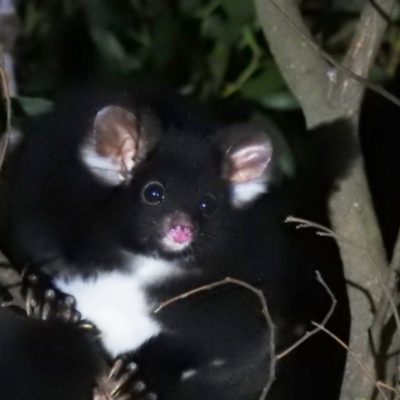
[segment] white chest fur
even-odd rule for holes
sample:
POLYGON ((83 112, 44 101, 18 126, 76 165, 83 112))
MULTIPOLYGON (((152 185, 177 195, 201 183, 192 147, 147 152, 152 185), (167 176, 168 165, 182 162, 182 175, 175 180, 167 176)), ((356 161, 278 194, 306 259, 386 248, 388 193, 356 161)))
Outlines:
POLYGON ((173 275, 179 274, 179 269, 173 263, 151 258, 137 256, 130 260, 130 272, 112 272, 100 274, 97 279, 87 280, 76 278, 65 281, 56 281, 57 287, 64 292, 74 296, 77 302, 77 307, 83 318, 92 321, 101 332, 102 342, 107 351, 113 356, 136 349, 152 337, 160 333, 163 328, 150 316, 155 305, 148 297, 145 290, 148 285, 164 279, 173 275))

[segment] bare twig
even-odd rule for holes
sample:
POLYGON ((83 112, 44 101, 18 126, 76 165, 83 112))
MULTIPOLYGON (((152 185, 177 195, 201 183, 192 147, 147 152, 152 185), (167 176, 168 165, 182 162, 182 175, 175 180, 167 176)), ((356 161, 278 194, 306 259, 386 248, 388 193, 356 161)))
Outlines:
MULTIPOLYGON (((316 51, 315 43, 302 18, 296 0, 255 0, 257 13, 270 48, 291 90, 299 101, 304 111, 308 128, 313 128, 321 124, 343 118, 349 121, 352 133, 357 140, 358 119, 364 86, 355 81, 340 70, 333 70, 320 51, 316 51), (290 19, 305 35, 301 35, 286 20, 290 19)), ((360 151, 360 156, 354 160, 345 178, 337 184, 337 190, 330 195, 328 208, 332 225, 339 234, 350 239, 371 252, 373 256, 375 269, 384 277, 387 272, 387 259, 380 229, 374 210, 360 151)), ((376 53, 387 23, 371 5, 367 5, 362 14, 355 38, 343 65, 348 69, 365 77, 376 53), (360 66, 365 57, 365 67, 360 66)), ((362 355, 363 363, 373 368, 375 360, 371 349, 365 346, 369 339, 368 332, 375 318, 362 294, 352 288, 348 288, 352 321, 350 342, 356 352, 362 355)), ((365 268, 363 255, 356 253, 339 241, 339 248, 344 267, 346 279, 365 287, 369 292, 375 304, 383 298, 382 287, 372 272, 365 268)), ((369 398, 374 388, 361 374, 350 358, 347 363, 341 399, 348 400, 358 397, 369 398)), ((379 3, 384 13, 389 14, 396 0, 381 0, 379 3)))
POLYGON ((10 138, 11 128, 11 119, 12 115, 11 110, 11 102, 10 97, 16 95, 16 85, 14 73, 12 52, 14 48, 15 42, 19 34, 20 29, 19 18, 14 5, 12 1, 8 0, 0 0, 0 72, 2 91, 2 95, 6 102, 6 129, 5 134, 2 139, 0 155, 0 170, 3 163, 10 138))
POLYGON ((0 0, 0 43, 3 49, 3 67, 7 77, 9 92, 11 97, 15 96, 17 92, 17 87, 14 70, 14 62, 12 54, 14 50, 15 43, 20 33, 20 20, 13 0, 0 0))
POLYGON ((352 350, 339 338, 334 334, 328 330, 323 326, 315 322, 311 322, 314 325, 337 341, 343 348, 345 348, 362 370, 367 378, 371 381, 383 397, 385 400, 389 400, 384 392, 383 393, 382 387, 384 387, 396 392, 398 392, 394 388, 390 386, 379 381, 376 381, 373 376, 374 374, 365 367, 360 360, 352 350))
MULTIPOLYGON (((312 39, 310 37, 309 33, 304 29, 304 25, 294 21, 272 0, 270 0, 270 4, 287 24, 307 42, 309 46, 327 62, 333 68, 335 68, 354 80, 385 98, 400 108, 400 100, 381 86, 370 81, 359 74, 354 72, 344 64, 343 65, 336 61, 335 58, 330 55, 325 51, 312 39)), ((379 8, 380 13, 385 16, 384 18, 389 22, 390 20, 387 14, 383 14, 383 10, 379 8)), ((333 71, 327 70, 327 78, 330 77, 333 71)))
POLYGON ((372 5, 364 10, 357 32, 364 32, 360 28, 366 20, 370 22, 368 39, 362 43, 356 35, 343 64, 339 63, 327 53, 314 41, 299 12, 297 2, 293 0, 255 0, 258 15, 271 49, 291 89, 301 103, 305 113, 308 127, 311 128, 325 122, 334 120, 340 117, 352 115, 357 111, 355 107, 348 108, 348 103, 359 104, 364 87, 369 88, 400 107, 400 101, 394 96, 381 87, 365 79, 367 75, 356 62, 360 57, 355 58, 350 55, 355 55, 354 49, 361 50, 362 54, 368 56, 363 65, 368 71, 378 48, 385 24, 385 20, 381 16, 382 11, 388 14, 395 0, 383 0, 378 13, 372 5), (319 89, 312 95, 308 92, 311 87, 319 89), (354 81, 350 84, 348 80, 349 77, 354 81), (371 30, 372 24, 376 29, 371 30))
MULTIPOLYGON (((383 292, 381 299, 379 299, 378 304, 374 304, 375 313, 370 330, 374 348, 379 347, 382 328, 388 320, 389 310, 391 310, 395 320, 397 328, 396 331, 398 343, 400 340, 400 320, 399 313, 394 300, 397 293, 396 276, 393 270, 390 270, 386 281, 386 283, 378 270, 376 276, 383 292)), ((321 225, 302 219, 290 217, 285 221, 290 222, 300 223, 299 228, 307 228, 312 227, 321 230, 317 232, 317 235, 331 237, 341 243, 345 243, 361 253, 367 258, 371 266, 375 268, 374 260, 369 251, 354 243, 348 239, 321 225)), ((400 245, 396 242, 396 247, 400 245)))
POLYGON ((394 21, 391 18, 387 11, 386 11, 382 8, 380 4, 379 4, 376 2, 380 0, 368 0, 369 2, 386 22, 389 28, 392 24, 393 26, 394 21))
MULTIPOLYGON (((1 172, 10 138, 11 128, 11 117, 12 113, 11 106, 11 102, 7 78, 4 66, 3 48, 0 44, 0 75, 2 94, 6 103, 6 123, 5 132, 2 137, 1 141, 0 160, 0 170, 1 172)), ((7 303, 6 305, 15 305, 20 307, 24 310, 26 310, 25 303, 21 291, 21 278, 17 272, 8 265, 8 268, 0 267, 0 282, 4 288, 8 291, 13 298, 13 301, 7 303)))
MULTIPOLYGON (((300 223, 297 227, 298 229, 305 228, 315 228, 321 230, 316 232, 317 235, 324 237, 331 237, 337 241, 344 243, 350 246, 364 255, 368 260, 371 266, 375 268, 375 262, 369 251, 354 243, 348 239, 338 234, 332 230, 321 225, 307 220, 290 216, 284 221, 287 222, 300 223)), ((389 304, 393 313, 396 323, 397 328, 397 332, 400 338, 400 317, 398 312, 397 307, 393 299, 392 291, 383 280, 381 276, 377 270, 377 278, 381 286, 388 304, 389 304)), ((374 309, 377 309, 376 316, 382 311, 382 306, 374 304, 374 309)), ((386 321, 386 318, 382 320, 381 328, 386 321)))
POLYGON ((262 312, 266 320, 270 333, 269 340, 270 356, 271 360, 270 369, 270 374, 266 384, 265 385, 259 398, 259 400, 265 400, 266 397, 275 379, 276 363, 277 359, 275 355, 275 326, 270 315, 265 297, 262 291, 251 285, 241 280, 229 277, 207 285, 202 286, 172 298, 160 304, 154 312, 156 313, 175 302, 186 298, 203 291, 210 290, 222 285, 231 284, 241 286, 253 292, 259 299, 262 306, 262 312))
POLYGON ((6 104, 6 129, 1 141, 0 164, 0 171, 2 167, 4 162, 4 161, 8 145, 10 139, 11 129, 11 119, 12 113, 11 106, 11 102, 8 84, 6 73, 4 67, 3 47, 0 44, 0 75, 2 90, 2 94, 5 100, 6 104))
POLYGON ((13 299, 12 301, 1 304, 2 307, 7 306, 17 306, 26 311, 26 305, 23 297, 22 290, 22 281, 20 276, 15 269, 13 269, 10 265, 5 267, 1 266, 0 269, 0 283, 9 293, 13 299))
MULTIPOLYGON (((374 4, 367 2, 358 22, 354 36, 343 61, 344 66, 351 69, 356 73, 363 77, 367 76, 370 68, 375 60, 375 56, 380 46, 383 35, 387 27, 388 23, 387 19, 390 15, 396 0, 379 0, 379 8, 374 4)), ((363 86, 358 90, 363 91, 363 86)))
POLYGON ((384 388, 392 392, 393 392, 398 395, 400 394, 399 391, 392 386, 387 384, 387 383, 381 381, 377 381, 376 384, 380 387, 384 388))
MULTIPOLYGON (((14 78, 14 72, 12 66, 12 60, 11 53, 13 49, 15 41, 19 33, 19 20, 13 2, 6 0, 0 0, 0 19, 1 23, 0 32, 0 72, 1 94, 5 101, 6 113, 6 122, 5 131, 1 139, 0 146, 0 171, 1 171, 4 161, 11 134, 11 120, 12 116, 11 99, 11 95, 15 95, 16 91, 16 86, 14 78)), ((8 264, 0 267, 0 282, 4 288, 8 290, 13 299, 12 304, 16 305, 25 310, 25 305, 21 291, 21 279, 18 273, 8 264)))
POLYGON ((399 232, 396 241, 393 251, 392 257, 390 265, 390 269, 399 273, 400 271, 400 230, 399 232))
MULTIPOLYGON (((321 326, 325 326, 334 312, 337 302, 336 298, 328 286, 322 278, 321 274, 316 270, 317 279, 324 287, 331 298, 332 301, 331 306, 328 312, 321 323, 321 326)), ((287 349, 282 352, 275 357, 279 360, 284 357, 290 353, 299 346, 305 341, 320 331, 319 327, 305 333, 302 337, 287 349)))

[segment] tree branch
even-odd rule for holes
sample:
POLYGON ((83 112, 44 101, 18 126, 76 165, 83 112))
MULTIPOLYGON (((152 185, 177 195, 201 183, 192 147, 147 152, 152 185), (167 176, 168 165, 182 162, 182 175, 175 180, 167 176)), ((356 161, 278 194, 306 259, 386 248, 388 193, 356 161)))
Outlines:
POLYGON ((315 50, 315 44, 308 30, 303 21, 295 0, 255 0, 256 10, 271 51, 289 87, 301 104, 309 127, 314 127, 320 123, 316 110, 323 106, 326 110, 326 95, 330 90, 330 81, 328 73, 331 67, 319 52, 315 50), (303 35, 298 34, 294 28, 294 24, 303 35), (293 23, 288 23, 287 19, 293 23), (322 97, 324 101, 320 102, 322 97))
MULTIPOLYGON (((321 51, 315 51, 316 45, 303 22, 295 0, 255 0, 256 7, 263 29, 271 50, 289 86, 301 104, 305 114, 308 128, 340 118, 348 118, 352 123, 354 135, 358 133, 358 119, 364 86, 354 80, 340 68, 332 69, 321 51)), ((361 156, 355 160, 346 179, 341 182, 339 188, 331 197, 329 203, 330 218, 335 231, 340 235, 347 238, 362 248, 368 249, 375 262, 375 268, 365 265, 362 254, 358 254, 339 242, 340 252, 343 260, 346 278, 367 290, 376 305, 380 302, 384 295, 375 273, 381 274, 381 279, 386 280, 387 260, 378 224, 374 212, 365 174, 363 160, 361 156)), ((374 59, 388 22, 381 16, 381 10, 389 15, 396 0, 381 0, 379 12, 370 3, 364 8, 352 42, 341 66, 365 78, 374 59)), ((368 341, 368 331, 372 324, 373 315, 364 295, 353 287, 349 287, 349 293, 352 321, 350 344, 353 351, 359 355, 364 366, 370 370, 374 370, 374 361, 372 350, 365 345, 368 341)), ((369 398, 375 386, 359 370, 352 359, 348 359, 342 394, 342 399, 369 398)))

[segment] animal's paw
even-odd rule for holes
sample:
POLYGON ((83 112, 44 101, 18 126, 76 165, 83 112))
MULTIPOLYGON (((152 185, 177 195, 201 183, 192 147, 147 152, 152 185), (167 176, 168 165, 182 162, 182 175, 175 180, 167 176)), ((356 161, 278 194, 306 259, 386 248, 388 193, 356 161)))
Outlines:
POLYGON ((43 320, 54 319, 58 319, 68 323, 77 323, 81 318, 80 314, 75 308, 76 303, 73 296, 67 295, 55 288, 48 277, 43 274, 26 270, 23 275, 23 280, 25 297, 26 311, 28 315, 43 320))
POLYGON ((149 391, 145 383, 141 378, 138 366, 135 362, 125 360, 124 358, 118 358, 115 362, 108 376, 99 383, 99 386, 94 389, 93 400, 157 400, 157 396, 154 392, 149 391))

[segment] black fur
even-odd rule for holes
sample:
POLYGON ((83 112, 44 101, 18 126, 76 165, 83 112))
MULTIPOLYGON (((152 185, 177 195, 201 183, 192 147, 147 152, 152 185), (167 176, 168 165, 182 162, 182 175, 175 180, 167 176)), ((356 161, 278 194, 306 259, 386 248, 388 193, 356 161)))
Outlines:
MULTIPOLYGON (((9 179, 11 198, 6 225, 7 239, 4 245, 7 254, 19 265, 29 262, 52 277, 93 277, 108 271, 126 268, 120 250, 177 261, 188 273, 179 279, 169 278, 148 288, 147 292, 155 305, 184 292, 229 276, 241 279, 262 289, 266 297, 277 326, 277 350, 282 350, 298 337, 293 328, 300 323, 308 327, 311 320, 321 320, 329 307, 329 297, 315 279, 315 269, 320 266, 297 236, 293 237, 290 227, 283 225, 283 219, 294 211, 290 190, 273 190, 249 210, 235 210, 229 201, 229 185, 222 177, 224 158, 220 143, 223 127, 203 119, 168 96, 138 101, 125 92, 96 92, 84 90, 79 94, 75 93, 51 114, 35 118, 25 127, 26 139, 17 150, 9 167, 11 173, 9 179), (110 186, 99 181, 80 158, 78 148, 85 136, 92 131, 94 118, 101 108, 110 104, 128 109, 140 116, 146 114, 161 131, 160 141, 145 161, 135 168, 131 182, 118 186, 110 186), (193 219, 198 237, 191 246, 180 253, 165 252, 159 244, 162 218, 178 208, 193 219), (143 188, 151 181, 161 182, 167 190, 164 202, 158 206, 146 204, 142 198, 143 188), (207 217, 199 212, 198 205, 203 195, 209 193, 215 197, 218 207, 214 215, 207 217)), ((229 285, 181 300, 153 316, 164 326, 163 333, 144 344, 132 354, 141 367, 145 381, 161 400, 249 400, 257 398, 269 375, 269 329, 260 311, 259 300, 249 291, 229 285), (192 379, 182 380, 182 371, 197 371, 192 379)), ((327 340, 311 339, 310 343, 297 350, 280 364, 277 373, 278 380, 271 393, 271 399, 303 399, 335 398, 340 382, 340 369, 344 357, 331 361, 332 353, 320 351, 326 347, 327 340), (323 386, 315 383, 320 372, 329 374, 334 369, 338 378, 323 386)))
POLYGON ((5 400, 48 400, 52 399, 67 400, 90 400, 95 377, 101 374, 99 354, 91 338, 71 325, 65 324, 60 321, 42 321, 29 319, 8 309, 0 309, 0 347, 1 351, 0 364, 0 388, 1 398, 5 400))

